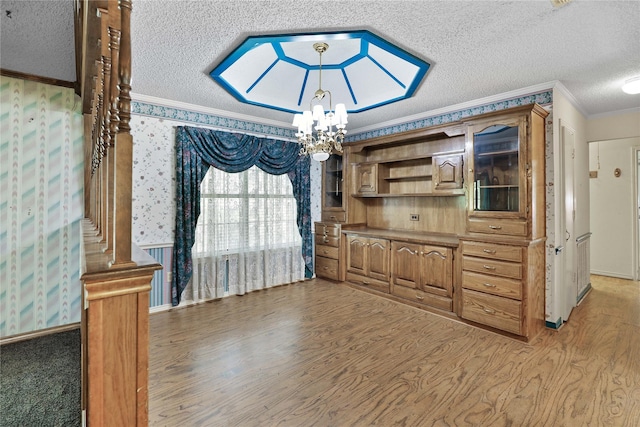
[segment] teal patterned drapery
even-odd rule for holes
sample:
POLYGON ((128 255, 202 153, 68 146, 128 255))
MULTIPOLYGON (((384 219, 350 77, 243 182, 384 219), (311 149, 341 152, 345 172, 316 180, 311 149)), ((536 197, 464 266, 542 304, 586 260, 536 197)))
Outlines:
POLYGON ((294 196, 297 202, 298 211, 297 222, 302 239, 302 253, 305 264, 305 277, 310 278, 313 272, 311 222, 310 205, 310 159, 306 156, 299 156, 299 147, 296 143, 208 129, 180 126, 176 132, 176 215, 171 287, 172 293, 172 306, 178 305, 183 291, 191 277, 193 269, 191 251, 195 241, 195 230, 200 211, 200 185, 210 166, 232 173, 244 171, 255 165, 265 172, 276 175, 287 174, 292 183, 294 196))

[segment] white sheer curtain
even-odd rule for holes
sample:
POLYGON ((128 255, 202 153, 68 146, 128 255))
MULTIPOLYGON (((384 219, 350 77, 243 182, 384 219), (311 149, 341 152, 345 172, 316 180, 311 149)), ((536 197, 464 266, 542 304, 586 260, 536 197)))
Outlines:
POLYGON ((196 228, 196 241, 192 251, 193 259, 193 277, 182 295, 185 299, 195 301, 221 297, 231 294, 240 294, 304 279, 304 262, 301 252, 301 239, 296 222, 297 209, 291 183, 287 175, 270 175, 254 166, 246 171, 238 173, 227 173, 211 167, 201 185, 201 212, 196 228))

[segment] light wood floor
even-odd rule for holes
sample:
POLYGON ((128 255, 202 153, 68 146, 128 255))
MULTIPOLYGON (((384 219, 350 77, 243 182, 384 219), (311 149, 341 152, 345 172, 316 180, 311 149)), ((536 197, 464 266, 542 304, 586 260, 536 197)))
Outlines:
POLYGON ((149 419, 152 426, 572 426, 640 426, 640 282, 592 276, 593 290, 559 331, 545 330, 529 345, 368 294, 343 285, 317 280, 277 288, 150 316, 149 419))

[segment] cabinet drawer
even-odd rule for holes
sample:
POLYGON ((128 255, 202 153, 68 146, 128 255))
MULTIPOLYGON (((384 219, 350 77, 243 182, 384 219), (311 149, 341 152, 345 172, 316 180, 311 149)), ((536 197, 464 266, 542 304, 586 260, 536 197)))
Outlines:
POLYGON ((324 236, 324 235, 328 236, 339 237, 340 236, 341 228, 339 224, 324 223, 316 222, 315 225, 315 232, 317 236, 324 236))
POLYGON ((522 302, 514 300, 463 289, 463 303, 461 316, 465 319, 517 334, 521 334, 521 316, 522 302))
POLYGON ((522 285, 521 281, 493 276, 483 274, 475 273, 468 271, 463 271, 462 280, 462 286, 466 289, 470 289, 519 300, 522 298, 522 285))
POLYGON ((517 279, 522 279, 522 264, 518 263, 512 263, 500 261, 463 256, 463 270, 472 271, 493 275, 517 279))
POLYGON ((340 248, 331 246, 323 245, 316 245, 316 256, 333 259, 338 259, 339 257, 339 249, 340 248))
POLYGON ((437 308, 450 312, 452 311, 452 299, 428 293, 420 290, 402 286, 395 285, 393 288, 392 294, 411 301, 437 308))
POLYGON ((323 245, 330 246, 338 248, 339 247, 340 239, 339 237, 335 237, 320 235, 316 235, 316 244, 319 245, 323 245))
POLYGON ((338 280, 339 278, 338 259, 330 259, 322 257, 316 257, 316 276, 321 277, 328 278, 334 280, 338 280))
POLYGON ((521 221, 497 219, 490 219, 468 218, 468 228, 469 232, 473 232, 491 234, 509 235, 518 236, 527 236, 527 225, 526 221, 521 221))
POLYGON ((347 272, 347 281, 359 285, 377 290, 385 293, 389 293, 389 282, 383 281, 360 275, 349 272, 347 272))
POLYGON ((465 241, 462 243, 463 247, 463 254, 467 255, 517 262, 522 262, 523 258, 523 251, 521 247, 495 244, 480 242, 475 242, 465 241))
POLYGON ((322 214, 322 220, 328 222, 346 222, 346 212, 331 212, 323 211, 322 214))

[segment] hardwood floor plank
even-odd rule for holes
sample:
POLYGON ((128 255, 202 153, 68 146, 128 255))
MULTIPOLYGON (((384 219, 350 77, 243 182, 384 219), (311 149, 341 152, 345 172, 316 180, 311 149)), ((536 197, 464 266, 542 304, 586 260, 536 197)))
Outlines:
POLYGON ((593 290, 559 331, 545 330, 528 344, 348 287, 319 279, 150 315, 149 416, 151 426, 373 426, 638 426, 640 410, 640 282, 592 276, 593 290))

